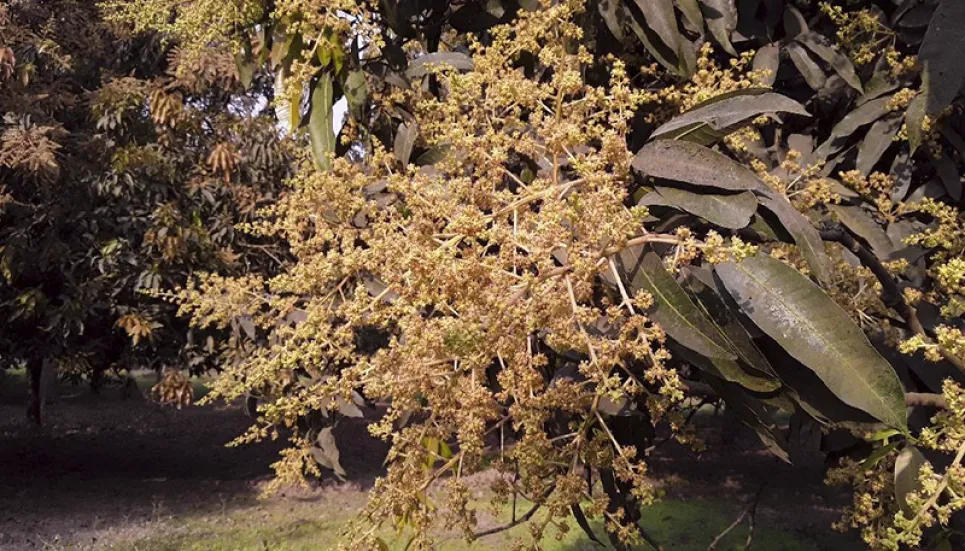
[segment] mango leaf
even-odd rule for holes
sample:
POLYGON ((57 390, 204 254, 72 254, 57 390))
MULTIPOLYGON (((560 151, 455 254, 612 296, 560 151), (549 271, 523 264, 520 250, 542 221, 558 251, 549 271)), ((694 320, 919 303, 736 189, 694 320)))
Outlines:
POLYGON ((815 90, 821 89, 824 85, 827 79, 826 75, 818 64, 810 57, 805 49, 798 43, 793 42, 786 45, 785 48, 791 60, 810 87, 815 90))
POLYGON ((902 441, 897 441, 885 444, 874 449, 861 463, 862 467, 867 470, 871 469, 887 455, 901 445, 902 441))
POLYGON ((617 264, 628 281, 630 289, 634 292, 645 290, 653 296, 655 302, 650 315, 664 330, 669 336, 682 345, 707 357, 733 360, 737 358, 710 319, 706 317, 691 300, 684 289, 664 267, 660 258, 652 252, 644 252, 643 247, 633 247, 625 250, 616 257, 617 264))
POLYGON ((856 99, 855 103, 859 106, 873 99, 875 99, 887 93, 895 90, 900 86, 900 82, 893 78, 891 68, 886 59, 886 56, 880 56, 873 69, 872 75, 867 81, 864 86, 864 93, 856 99))
POLYGON ((627 16, 622 0, 599 0, 597 7, 598 11, 606 26, 616 39, 622 43, 626 41, 626 34, 623 23, 627 16))
POLYGON ((367 104, 368 92, 364 72, 359 69, 348 70, 342 86, 346 100, 348 104, 350 113, 355 120, 360 123, 365 123, 364 118, 365 108, 367 104))
POLYGON ((931 115, 939 113, 949 106, 961 89, 965 80, 965 64, 962 63, 961 54, 965 49, 965 35, 962 31, 965 26, 965 3, 958 0, 942 0, 932 17, 918 53, 918 59, 922 67, 921 94, 913 100, 906 113, 910 141, 913 152, 922 141, 921 126, 925 115, 931 115))
POLYGON ((593 531, 580 505, 574 503, 571 507, 571 511, 579 526, 590 540, 600 545, 604 545, 597 537, 593 531))
POLYGON ((761 402, 744 392, 739 385, 721 380, 715 377, 706 377, 709 383, 740 421, 755 431, 761 441, 772 454, 784 461, 790 463, 789 455, 786 450, 786 444, 777 429, 777 424, 770 413, 763 406, 761 402))
POLYGON ((887 115, 890 111, 888 105, 892 96, 887 96, 867 102, 853 110, 834 126, 828 139, 818 147, 814 154, 814 159, 819 160, 824 159, 841 149, 843 140, 851 135, 861 127, 870 124, 887 115))
POLYGON ((760 197, 760 203, 774 213, 794 239, 817 277, 822 283, 830 280, 830 263, 819 234, 807 219, 786 200, 776 196, 770 188, 750 169, 715 151, 694 143, 677 140, 658 140, 647 144, 637 153, 632 162, 633 169, 639 173, 654 177, 734 191, 755 191, 760 197))
POLYGON ((702 268, 689 267, 684 270, 686 275, 685 282, 697 304, 714 323, 737 356, 759 377, 778 379, 776 372, 756 345, 745 327, 727 304, 724 298, 717 294, 718 287, 712 273, 702 268))
POLYGON ((744 369, 738 362, 719 358, 708 358, 682 347, 678 351, 675 347, 673 354, 685 360, 695 367, 704 372, 724 380, 738 384, 742 387, 757 393, 769 393, 781 388, 781 382, 773 378, 760 376, 744 369))
POLYGON ((679 50, 672 50, 666 45, 662 41, 653 29, 646 24, 641 25, 633 15, 625 19, 627 23, 650 54, 662 65, 668 70, 681 76, 689 76, 686 72, 686 68, 682 67, 679 50))
POLYGON ((732 191, 756 191, 769 189, 751 170, 716 151, 692 142, 677 140, 658 140, 646 144, 635 156, 632 162, 633 169, 643 175, 682 182, 700 186, 712 187, 732 191))
POLYGON ((730 36, 736 27, 738 20, 738 15, 734 0, 700 0, 700 7, 708 27, 716 42, 721 45, 724 50, 734 56, 738 55, 731 42, 730 36))
POLYGON ((831 391, 845 403, 868 413, 891 427, 907 430, 903 388, 893 368, 876 350, 862 331, 836 303, 817 286, 797 271, 778 260, 767 256, 759 255, 736 263, 727 263, 717 266, 717 272, 728 291, 746 313, 759 327, 793 356, 819 376, 831 391))
POLYGON ((794 38, 810 30, 803 15, 794 5, 787 3, 783 13, 783 21, 785 33, 788 38, 794 38))
POLYGON ((458 52, 435 52, 423 56, 411 61, 408 68, 405 72, 406 76, 410 79, 416 79, 425 76, 432 67, 450 67, 458 71, 469 71, 473 70, 474 65, 471 57, 464 53, 458 52))
POLYGON ((946 154, 940 158, 931 160, 937 174, 949 196, 956 201, 961 201, 963 194, 963 187, 958 169, 954 161, 946 154))
POLYGON ((849 85, 861 93, 863 92, 862 85, 853 65, 846 55, 832 45, 831 41, 822 35, 811 31, 807 31, 797 35, 796 40, 830 65, 841 78, 849 85))
POLYGON ((875 255, 886 260, 894 251, 894 246, 883 227, 874 220, 871 215, 858 206, 840 205, 829 205, 829 208, 849 230, 870 245, 875 255))
POLYGON ((856 164, 856 169, 866 176, 870 173, 883 154, 894 142, 894 138, 900 129, 902 121, 897 115, 878 120, 872 125, 858 148, 856 164))
POLYGON ((309 134, 313 156, 318 167, 323 170, 331 170, 331 154, 335 152, 336 140, 333 127, 333 106, 334 100, 332 74, 324 71, 314 83, 312 87, 310 113, 308 124, 309 134))
POLYGON ((914 491, 922 489, 918 479, 919 471, 928 461, 916 447, 909 444, 901 451, 896 459, 895 466, 894 483, 896 499, 900 507, 906 514, 916 512, 908 506, 907 495, 914 491))
POLYGON ((419 134, 418 124, 414 122, 400 124, 398 128, 394 142, 394 153, 396 157, 403 166, 407 166, 416 140, 419 134))
POLYGON ((760 204, 776 215, 782 225, 793 238, 816 278, 826 285, 830 283, 830 261, 819 233, 805 216, 794 208, 787 200, 772 193, 768 193, 760 198, 760 204))
POLYGON ((681 38, 677 23, 672 0, 634 0, 641 11, 647 24, 670 50, 674 52, 679 52, 681 38))
POLYGON ((725 136, 746 123, 763 114, 782 112, 811 116, 801 104, 785 96, 758 88, 743 90, 737 95, 718 96, 698 105, 657 128, 651 136, 655 139, 683 139, 707 145, 725 136))
POLYGON ((698 0, 674 0, 674 2, 685 18, 701 36, 703 36, 704 26, 704 21, 698 0))
POLYGON ((676 188, 661 186, 656 186, 656 191, 671 204, 683 210, 696 215, 718 226, 730 229, 740 229, 749 225, 751 216, 756 212, 758 204, 756 197, 750 192, 745 192, 732 195, 708 194, 702 194, 676 188))
POLYGON ((771 85, 775 82, 779 66, 780 58, 779 54, 780 50, 779 45, 775 43, 770 43, 758 49, 752 63, 752 69, 756 72, 768 70, 767 76, 763 78, 765 84, 771 85))
POLYGON ((338 477, 343 479, 347 474, 339 462, 340 454, 334 438, 332 427, 325 427, 319 432, 311 451, 313 457, 320 465, 333 470, 338 477))

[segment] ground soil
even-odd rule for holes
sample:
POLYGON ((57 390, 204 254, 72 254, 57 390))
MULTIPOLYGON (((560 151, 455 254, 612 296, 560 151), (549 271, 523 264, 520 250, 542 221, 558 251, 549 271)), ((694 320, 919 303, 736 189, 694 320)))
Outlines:
MULTIPOLYGON (((2 388, 0 392, 0 551, 118 548, 117 543, 147 537, 170 519, 227 514, 240 509, 264 507, 257 499, 259 487, 271 477, 270 463, 275 460, 283 442, 266 442, 230 448, 224 446, 251 423, 239 407, 222 405, 166 410, 143 398, 123 399, 118 389, 107 388, 97 397, 83 387, 65 388, 59 402, 48 407, 42 429, 28 424, 24 411, 26 396, 16 389, 2 388)), ((675 499, 733 501, 735 517, 749 498, 764 486, 759 510, 761 521, 799 535, 813 535, 820 542, 847 496, 822 489, 823 468, 811 442, 797 442, 793 468, 762 451, 752 434, 745 434, 710 447, 714 451, 698 455, 674 443, 661 447, 650 460, 653 478, 675 499)), ((277 503, 292 500, 339 506, 343 502, 359 503, 381 469, 386 446, 368 436, 361 423, 342 423, 336 434, 343 456, 352 458, 348 482, 327 481, 310 491, 295 491, 271 498, 277 503)), ((708 428, 706 437, 719 438, 708 428)))

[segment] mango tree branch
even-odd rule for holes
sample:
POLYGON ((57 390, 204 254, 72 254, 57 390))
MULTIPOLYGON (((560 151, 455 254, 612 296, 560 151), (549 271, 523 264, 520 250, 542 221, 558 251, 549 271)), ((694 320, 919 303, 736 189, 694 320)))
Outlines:
MULTIPOLYGON (((930 338, 919 319, 915 308, 906 302, 900 289, 891 274, 876 255, 870 251, 856 240, 840 226, 823 229, 820 234, 823 240, 836 242, 841 244, 858 257, 862 264, 872 271, 882 286, 881 298, 885 305, 895 310, 903 319, 913 333, 930 338)), ((965 360, 952 353, 943 347, 939 346, 939 350, 943 357, 951 363, 963 373, 965 373, 965 360)))

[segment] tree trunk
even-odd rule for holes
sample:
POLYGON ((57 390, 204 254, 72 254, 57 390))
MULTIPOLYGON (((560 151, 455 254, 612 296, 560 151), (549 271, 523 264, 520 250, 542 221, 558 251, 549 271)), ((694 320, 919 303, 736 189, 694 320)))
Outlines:
POLYGON ((28 371, 30 386, 30 396, 27 409, 27 417, 35 422, 37 426, 42 426, 42 421, 43 401, 42 384, 43 364, 41 361, 33 360, 28 363, 28 371))

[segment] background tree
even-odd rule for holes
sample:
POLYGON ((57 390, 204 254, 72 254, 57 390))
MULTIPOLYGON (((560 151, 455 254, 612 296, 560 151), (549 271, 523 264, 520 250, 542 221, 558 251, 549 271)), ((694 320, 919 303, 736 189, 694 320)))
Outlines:
POLYGON ((248 89, 241 83, 231 53, 211 51, 187 62, 178 49, 154 36, 133 36, 121 26, 105 21, 99 8, 90 2, 23 2, 0 6, 0 113, 5 114, 0 132, 0 315, 5 321, 0 337, 0 358, 5 368, 24 362, 32 375, 34 398, 30 414, 40 422, 39 379, 44 360, 58 366, 62 376, 88 377, 96 390, 105 371, 169 365, 202 369, 214 345, 209 334, 193 331, 175 315, 177 308, 150 297, 148 293, 185 282, 186 274, 201 268, 226 274, 261 271, 277 264, 284 252, 269 241, 237 233, 234 225, 250 220, 255 210, 276 195, 289 169, 288 153, 271 117, 264 116, 257 106, 267 84, 263 75, 247 75, 248 89))
POLYGON ((200 327, 223 327, 251 315, 254 348, 227 354, 228 367, 214 394, 229 399, 256 391, 266 399, 249 439, 290 427, 294 446, 276 466, 283 483, 322 466, 343 471, 330 427, 304 426, 298 421, 315 410, 360 416, 361 395, 391 404, 370 430, 392 441, 388 475, 377 484, 363 522, 346 533, 352 547, 386 548, 371 528, 389 518, 411 528, 412 548, 431 548, 431 528, 439 523, 478 536, 463 480, 495 448, 499 501, 521 494, 537 505, 520 518, 532 521, 535 541, 571 516, 586 530, 586 516, 604 516, 611 541, 621 549, 646 535, 638 510, 655 498, 644 473, 656 428, 687 442, 686 418, 698 395, 722 399, 775 455, 786 459, 779 410, 849 436, 847 447, 826 450, 843 461, 830 478, 856 484, 855 504, 844 519, 876 550, 956 541, 962 489, 965 340, 961 330, 964 235, 962 211, 961 29, 965 11, 957 1, 849 2, 848 8, 811 2, 710 0, 489 2, 203 1, 116 0, 109 3, 119 18, 173 35, 194 55, 231 43, 241 54, 241 67, 273 71, 276 114, 284 127, 306 134, 314 157, 303 161, 288 193, 263 213, 254 235, 284 238, 296 260, 273 278, 203 276, 179 296, 200 327), (344 95, 352 116, 338 140, 332 131, 333 104, 344 95), (433 498, 426 491, 445 476, 446 491, 433 498))

